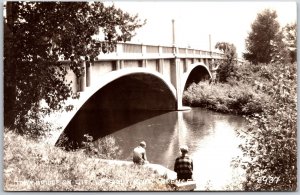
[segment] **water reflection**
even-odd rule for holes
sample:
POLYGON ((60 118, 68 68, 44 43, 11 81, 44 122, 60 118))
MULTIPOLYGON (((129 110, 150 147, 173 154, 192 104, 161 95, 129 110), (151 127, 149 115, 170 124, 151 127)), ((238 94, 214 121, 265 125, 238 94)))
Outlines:
POLYGON ((238 146, 239 142, 234 129, 242 129, 246 125, 246 121, 242 117, 230 115, 225 115, 197 108, 187 112, 171 112, 156 116, 124 128, 110 135, 116 138, 117 142, 123 150, 120 159, 127 160, 131 160, 132 149, 142 140, 147 141, 147 155, 149 162, 154 163, 161 164, 173 170, 175 158, 179 155, 179 149, 180 145, 185 144, 189 146, 190 150, 190 154, 194 160, 194 177, 197 182, 198 189, 203 189, 209 182, 213 190, 224 190, 224 186, 231 182, 233 170, 230 165, 231 159, 239 153, 238 146))

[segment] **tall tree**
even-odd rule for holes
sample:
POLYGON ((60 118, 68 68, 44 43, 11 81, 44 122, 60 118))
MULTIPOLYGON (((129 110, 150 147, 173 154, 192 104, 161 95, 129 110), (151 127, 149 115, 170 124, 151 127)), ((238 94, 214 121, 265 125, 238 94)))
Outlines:
POLYGON ((277 36, 280 31, 280 26, 277 20, 277 15, 276 11, 271 10, 267 9, 258 14, 256 19, 252 25, 252 30, 249 34, 246 40, 246 48, 247 52, 243 54, 244 58, 255 64, 260 63, 270 63, 272 59, 272 53, 274 53, 274 47, 276 47, 278 41, 277 36))
POLYGON ((236 62, 237 58, 236 49, 235 45, 230 43, 224 42, 218 42, 215 46, 216 49, 218 49, 224 53, 224 58, 219 65, 217 70, 218 80, 221 82, 226 82, 227 80, 234 71, 234 65, 236 62))
POLYGON ((61 109, 63 101, 72 96, 70 84, 65 83, 66 69, 59 59, 62 57, 67 60, 70 60, 70 67, 79 78, 82 73, 82 58, 93 60, 100 52, 108 52, 113 51, 116 45, 117 41, 129 41, 135 34, 135 30, 145 24, 138 19, 137 15, 132 16, 125 12, 112 6, 106 6, 100 2, 35 2, 28 1, 24 2, 7 2, 6 7, 6 13, 4 37, 4 115, 4 126, 16 127, 21 133, 29 119, 29 115, 35 112, 41 99, 45 99, 49 107, 45 112, 49 112, 53 110, 61 109), (93 36, 99 34, 100 30, 104 35, 104 41, 93 40, 93 36))

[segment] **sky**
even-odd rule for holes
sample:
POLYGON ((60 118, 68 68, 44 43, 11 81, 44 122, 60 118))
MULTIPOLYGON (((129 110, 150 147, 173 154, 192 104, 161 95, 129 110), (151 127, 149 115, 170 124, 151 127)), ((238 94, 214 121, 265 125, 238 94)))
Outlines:
POLYGON ((183 1, 114 1, 115 6, 123 10, 132 14, 138 14, 139 18, 148 20, 146 25, 136 31, 136 35, 131 42, 147 44, 164 45, 172 45, 172 19, 175 19, 175 34, 176 44, 180 47, 190 47, 198 49, 209 50, 209 34, 211 37, 212 50, 217 42, 226 42, 233 43, 237 48, 238 57, 242 57, 242 52, 245 52, 245 40, 251 30, 251 25, 255 20, 258 13, 268 8, 276 11, 278 16, 278 21, 282 27, 288 23, 297 22, 297 13, 296 2, 292 2, 284 1, 280 2, 276 1, 256 2, 225 2, 183 1))

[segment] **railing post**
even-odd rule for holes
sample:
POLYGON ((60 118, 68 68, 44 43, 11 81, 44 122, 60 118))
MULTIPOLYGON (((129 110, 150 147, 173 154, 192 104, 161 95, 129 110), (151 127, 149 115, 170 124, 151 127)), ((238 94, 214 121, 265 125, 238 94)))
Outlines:
POLYGON ((141 44, 142 50, 142 56, 145 56, 147 53, 147 48, 146 47, 148 46, 141 44))
POLYGON ((162 46, 158 46, 159 57, 160 56, 161 56, 163 52, 162 46))

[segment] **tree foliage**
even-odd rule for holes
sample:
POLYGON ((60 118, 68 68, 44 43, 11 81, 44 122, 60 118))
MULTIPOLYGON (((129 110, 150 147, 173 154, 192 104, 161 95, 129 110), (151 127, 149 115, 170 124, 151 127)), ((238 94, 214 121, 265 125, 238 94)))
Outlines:
POLYGON ((280 31, 280 26, 277 20, 277 12, 267 9, 262 12, 258 14, 256 19, 251 26, 252 30, 249 34, 246 40, 246 48, 247 52, 243 54, 244 58, 255 64, 261 63, 280 62, 285 62, 290 60, 286 58, 287 49, 286 46, 282 40, 283 36, 281 29, 280 31))
POLYGON ((262 113, 256 114, 252 117, 247 119, 250 121, 249 127, 245 133, 240 135, 246 141, 240 145, 243 155, 238 161, 241 166, 245 169, 247 176, 247 180, 244 184, 244 189, 250 191, 295 191, 297 187, 297 141, 296 137, 297 131, 297 95, 296 91, 297 87, 297 73, 296 64, 290 64, 272 63, 267 65, 261 65, 259 70, 261 77, 265 80, 264 85, 260 90, 269 95, 269 101, 265 103, 264 108, 262 113))
MULTIPOLYGON (((51 110, 61 109, 63 101, 72 96, 72 92, 70 87, 70 83, 66 83, 65 78, 67 72, 65 66, 61 63, 60 58, 70 61, 69 65, 78 78, 80 77, 84 68, 81 63, 83 59, 92 61, 100 52, 104 53, 113 51, 118 41, 128 41, 134 36, 135 30, 143 25, 137 15, 132 16, 125 12, 112 6, 106 6, 100 2, 7 2, 6 6, 7 16, 5 21, 4 46, 4 79, 5 125, 23 127, 30 118, 30 115, 36 113, 40 99, 44 99, 49 106, 49 109, 43 111, 47 113, 51 110), (92 38, 100 32, 104 34, 104 39, 99 41, 92 38)), ((17 129, 22 131, 22 127, 17 129)))
POLYGON ((235 64, 237 59, 236 48, 233 44, 225 42, 218 42, 215 46, 215 48, 221 50, 224 54, 224 59, 218 62, 217 61, 218 66, 217 73, 218 81, 223 82, 227 82, 228 78, 234 73, 234 64, 235 64))
POLYGON ((296 61, 297 53, 297 27, 296 23, 290 23, 292 24, 288 24, 283 28, 283 32, 284 42, 285 42, 287 46, 289 51, 289 55, 291 59, 292 64, 293 63, 296 61))

